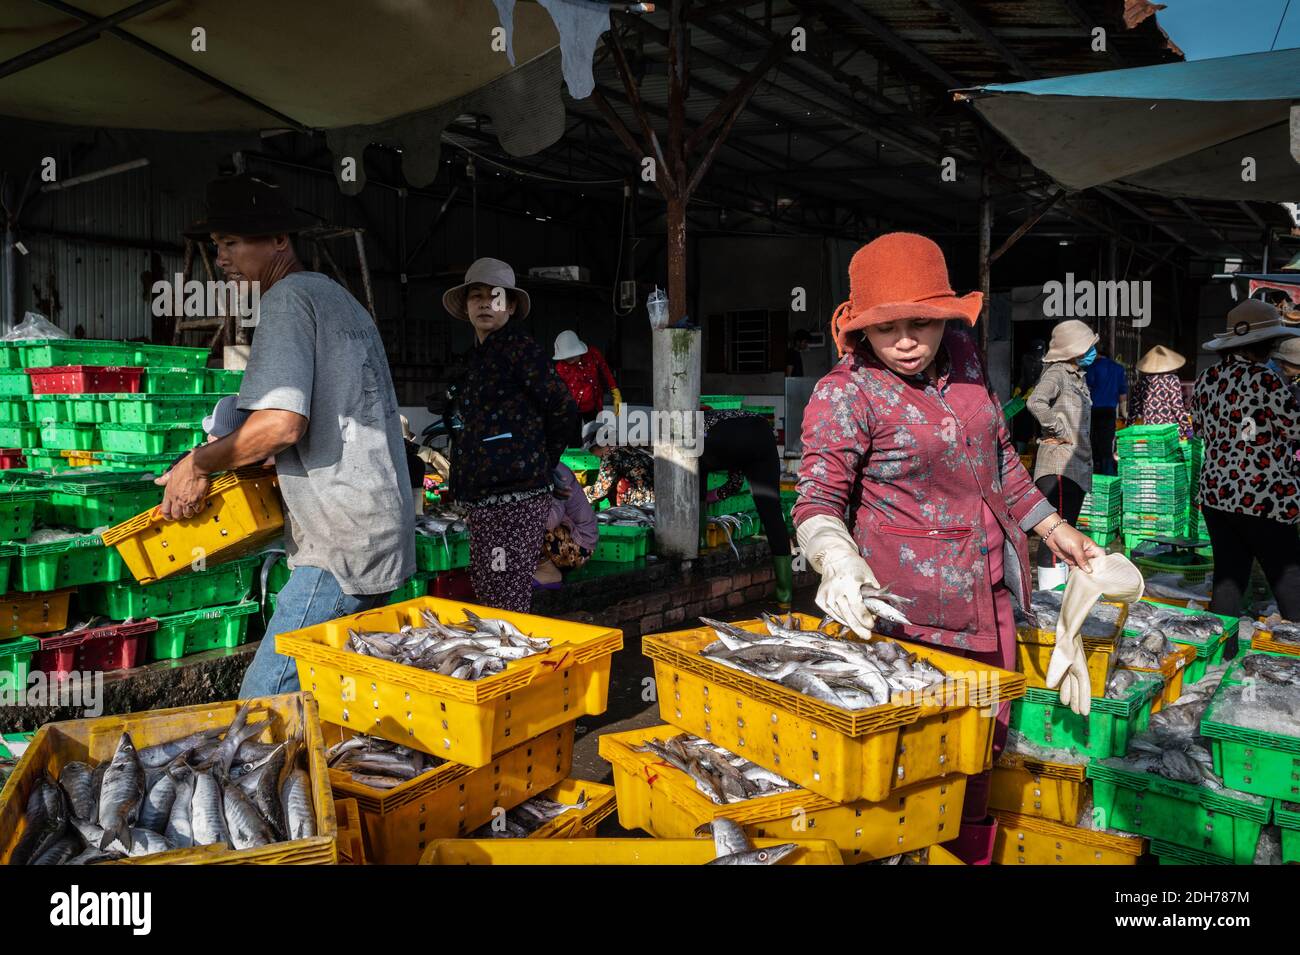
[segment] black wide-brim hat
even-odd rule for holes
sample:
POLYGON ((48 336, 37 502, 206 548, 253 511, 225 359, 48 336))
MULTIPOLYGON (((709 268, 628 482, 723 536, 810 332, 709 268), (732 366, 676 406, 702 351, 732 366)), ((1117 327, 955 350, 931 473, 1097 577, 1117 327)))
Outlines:
POLYGON ((206 192, 206 218, 190 225, 183 233, 187 238, 206 239, 212 232, 243 236, 260 236, 296 233, 317 224, 315 220, 291 207, 275 184, 248 174, 218 178, 209 183, 206 192))

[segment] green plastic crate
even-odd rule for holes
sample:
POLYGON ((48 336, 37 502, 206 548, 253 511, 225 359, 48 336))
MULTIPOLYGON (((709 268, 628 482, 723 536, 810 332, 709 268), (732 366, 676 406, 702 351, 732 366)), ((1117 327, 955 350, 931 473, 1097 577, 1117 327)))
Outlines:
POLYGON ((1021 396, 1016 396, 1005 402, 1002 406, 1005 421, 1009 422, 1026 407, 1027 399, 1021 396))
POLYGON ((59 481, 50 481, 45 485, 48 498, 47 511, 50 523, 86 530, 118 524, 161 504, 164 489, 154 483, 152 478, 133 472, 122 474, 89 472, 63 476, 59 481))
POLYGON ((13 558, 17 554, 16 544, 0 544, 0 593, 8 593, 10 589, 8 585, 10 580, 13 558))
POLYGON ((212 369, 206 369, 205 386, 202 390, 210 393, 214 393, 218 395, 238 393, 241 386, 244 374, 244 370, 212 369))
POLYGON ((1116 442, 1120 460, 1142 458, 1150 460, 1176 460, 1181 454, 1178 424, 1162 424, 1160 425, 1136 425, 1123 428, 1116 432, 1116 442))
POLYGON ((743 405, 742 410, 761 416, 770 418, 774 418, 776 410, 775 406, 758 405, 743 405))
POLYGON ((205 435, 201 425, 190 423, 136 424, 105 424, 99 430, 102 449, 110 452, 153 455, 176 454, 191 449, 204 442, 205 435))
POLYGON ((25 398, 6 397, 0 399, 0 422, 11 423, 19 423, 32 421, 30 400, 25 398))
POLYGON ((116 548, 104 546, 100 535, 85 535, 80 537, 43 544, 18 544, 12 575, 16 589, 26 592, 42 592, 76 586, 117 581, 130 575, 116 548))
POLYGON ((1176 536, 1182 534, 1186 528, 1185 512, 1163 514, 1154 512, 1132 513, 1126 511, 1123 516, 1123 531, 1127 535, 1164 536, 1176 536))
POLYGON ((178 458, 177 454, 152 455, 115 452, 96 452, 95 457, 101 470, 118 472, 131 471, 147 471, 159 474, 169 468, 178 458))
MULTIPOLYGON (((1239 619, 1224 615, 1212 614, 1209 611, 1164 604, 1157 604, 1161 610, 1190 615, 1204 615, 1217 616, 1224 625, 1224 634, 1201 643, 1170 636, 1171 642, 1180 645, 1197 646, 1197 657, 1184 668, 1184 685, 1188 686, 1200 681, 1209 667, 1216 666, 1222 661, 1228 638, 1237 632, 1239 619)), ((1137 630, 1126 628, 1124 633, 1129 636, 1141 636, 1137 630)))
POLYGON ((39 424, 28 422, 2 422, 0 426, 0 447, 15 448, 31 446, 41 443, 42 428, 39 424))
POLYGON ((1250 865, 1253 861, 1262 826, 1267 823, 1272 810, 1272 800, 1264 799, 1258 803, 1230 790, 1217 791, 1167 779, 1154 775, 1106 765, 1094 759, 1088 766, 1085 774, 1092 780, 1094 807, 1102 813, 1101 822, 1105 827, 1142 835, 1230 860, 1239 865, 1250 865))
POLYGON ((622 526, 605 524, 599 526, 599 541, 590 559, 598 562, 629 563, 646 556, 650 529, 646 527, 622 526))
MULTIPOLYGON (((31 533, 37 516, 48 499, 47 493, 37 489, 0 490, 0 541, 16 541, 26 539, 31 533)), ((0 593, 7 592, 0 588, 0 593)))
POLYGON ((30 376, 24 371, 6 371, 0 373, 0 396, 28 396, 32 394, 30 376))
POLYGON ((1226 692, 1236 692, 1236 688, 1224 681, 1201 721, 1201 735, 1210 739, 1214 769, 1228 789, 1291 801, 1300 800, 1300 737, 1288 736, 1251 729, 1221 722, 1214 717, 1221 697, 1226 692))
POLYGON ((701 405, 706 405, 715 410, 723 410, 740 409, 744 401, 744 396, 736 395, 701 395, 699 400, 701 405))
POLYGON ((141 379, 141 393, 150 394, 197 394, 217 390, 207 387, 208 381, 207 370, 201 369, 149 367, 143 371, 141 379))
POLYGON ((434 573, 418 571, 391 593, 387 601, 388 605, 427 596, 430 582, 434 578, 434 573))
POLYGON ((1150 840, 1148 852, 1155 857, 1159 865, 1219 865, 1230 866, 1234 864, 1231 860, 1225 859, 1197 850, 1158 840, 1150 840))
POLYGON ((717 516, 752 512, 757 509, 751 492, 745 492, 730 496, 707 506, 707 516, 717 516))
MULTIPOLYGON (((211 349, 201 348, 143 343, 131 345, 133 351, 131 360, 115 363, 120 364, 152 367, 205 369, 211 349)), ((90 365, 97 362, 85 362, 90 365)))
POLYGON ((601 467, 601 457, 580 449, 567 449, 561 455, 561 463, 574 472, 597 470, 601 467))
POLYGON ((27 420, 37 425, 54 422, 71 422, 71 412, 67 395, 51 395, 34 396, 25 400, 28 408, 28 416, 27 420))
POLYGON ((115 424, 154 424, 199 422, 213 410, 221 395, 207 393, 192 395, 155 395, 151 394, 115 395, 107 400, 110 421, 115 424))
POLYGON ((48 472, 54 474, 69 470, 74 467, 65 456, 56 450, 49 450, 38 448, 23 448, 22 452, 28 464, 28 471, 48 472))
POLYGON ((21 349, 24 343, 19 340, 13 341, 0 342, 0 371, 18 370, 24 367, 21 349))
POLYGON ((1300 864, 1300 804, 1279 803, 1275 804, 1274 815, 1274 822, 1279 827, 1281 834, 1282 858, 1284 864, 1300 864))
POLYGON ((130 579, 84 587, 78 595, 82 610, 121 620, 177 613, 216 605, 242 602, 250 593, 264 557, 257 554, 198 572, 185 573, 144 586, 130 579))
POLYGON ((97 426, 90 424, 81 424, 66 422, 46 424, 40 427, 40 443, 43 448, 51 450, 66 450, 89 451, 96 449, 99 437, 97 426))
POLYGON ((69 395, 66 402, 66 407, 69 420, 74 423, 102 424, 111 421, 111 414, 108 399, 96 394, 69 395))
POLYGON ((1091 713, 1086 717, 1078 715, 1061 702, 1058 691, 1028 687, 1024 697, 1011 703, 1010 725, 1032 742, 1050 748, 1101 758, 1124 754, 1130 738, 1148 729, 1152 705, 1163 689, 1163 680, 1156 676, 1135 683, 1123 699, 1091 698, 1091 713))
POLYGON ((469 567, 470 561, 470 545, 468 532, 460 532, 435 537, 416 533, 416 565, 418 570, 433 572, 469 567))
POLYGON ((21 367, 32 368, 44 368, 74 365, 109 366, 129 366, 133 364, 131 347, 127 343, 105 340, 77 339, 33 339, 24 341, 21 348, 21 367))
POLYGON ((39 649, 40 640, 30 637, 21 637, 0 642, 0 690, 13 694, 20 693, 26 689, 32 658, 39 649))
POLYGON ((231 605, 209 607, 183 612, 156 616, 160 628, 149 638, 148 657, 149 661, 177 659, 190 654, 221 648, 232 648, 242 645, 247 639, 250 617, 260 609, 257 601, 251 600, 231 605))

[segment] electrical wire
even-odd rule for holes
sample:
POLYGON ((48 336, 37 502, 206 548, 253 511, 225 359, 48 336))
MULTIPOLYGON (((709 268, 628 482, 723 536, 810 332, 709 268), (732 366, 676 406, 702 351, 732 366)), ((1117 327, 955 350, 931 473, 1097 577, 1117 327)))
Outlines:
POLYGON ((1281 28, 1288 13, 1291 0, 1286 0, 1286 4, 1282 13, 1282 15, 1278 23, 1273 40, 1270 46, 1270 51, 1273 50, 1279 37, 1281 28))
POLYGON ((615 317, 626 317, 636 310, 635 294, 633 298, 633 305, 625 311, 621 311, 617 304, 618 289, 621 275, 621 268, 626 237, 625 228, 628 209, 631 203, 630 190, 625 188, 622 202, 619 232, 619 246, 618 257, 611 292, 611 307, 615 317))

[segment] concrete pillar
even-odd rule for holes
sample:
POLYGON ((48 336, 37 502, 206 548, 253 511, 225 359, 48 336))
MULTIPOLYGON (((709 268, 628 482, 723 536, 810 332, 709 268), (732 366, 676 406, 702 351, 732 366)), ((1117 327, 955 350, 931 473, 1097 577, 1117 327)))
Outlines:
POLYGON ((700 384, 701 334, 699 330, 669 328, 652 332, 653 363, 654 429, 656 520, 655 536, 657 553, 663 557, 690 560, 698 556, 699 514, 699 480, 698 463, 703 441, 702 420, 698 413, 700 384))

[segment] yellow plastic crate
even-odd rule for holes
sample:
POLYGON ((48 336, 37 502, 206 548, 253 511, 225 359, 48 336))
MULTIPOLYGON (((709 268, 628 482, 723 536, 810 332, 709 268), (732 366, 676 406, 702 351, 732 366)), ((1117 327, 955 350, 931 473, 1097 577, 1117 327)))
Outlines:
POLYGON ((963 866, 967 864, 949 850, 940 845, 935 845, 928 848, 928 865, 948 865, 963 866))
POLYGON ((1199 648, 1194 645, 1182 645, 1163 659, 1160 666, 1156 668, 1124 667, 1137 672, 1159 673, 1164 679, 1164 687, 1160 696, 1153 701, 1151 714, 1159 713, 1164 705, 1173 703, 1179 699, 1183 688, 1185 668, 1196 660, 1199 648))
MULTIPOLYGON (((47 770, 55 777, 70 760, 100 762, 111 758, 122 732, 129 732, 137 748, 144 748, 233 722, 239 702, 222 702, 209 704, 46 724, 39 729, 0 794, 0 865, 6 864, 25 829, 25 805, 36 780, 47 770)), ((317 836, 243 850, 214 846, 180 849, 121 861, 134 864, 335 864, 338 829, 333 798, 329 787, 321 727, 315 701, 310 694, 286 694, 253 700, 248 717, 249 724, 270 718, 272 726, 258 738, 264 741, 289 739, 300 727, 300 703, 317 836)))
POLYGON ((1138 836, 1124 836, 1077 828, 1039 818, 998 811, 993 811, 998 823, 992 864, 1002 865, 1135 865, 1146 849, 1146 839, 1138 836))
MULTIPOLYGON (((1256 651, 1280 654, 1292 656, 1300 656, 1300 645, 1273 640, 1271 632, 1257 629, 1252 637, 1251 648, 1256 651)), ((1263 623, 1262 619, 1258 622, 1263 623)))
POLYGON ((572 810, 550 821, 530 834, 529 838, 594 838, 597 827, 616 810, 616 790, 613 786, 570 777, 538 795, 543 798, 570 805, 575 804, 580 796, 585 794, 586 808, 582 810, 572 810))
POLYGON ((495 755, 582 716, 604 713, 607 703, 611 657, 623 645, 622 631, 425 596, 276 636, 276 651, 295 658, 301 686, 316 693, 324 721, 388 739, 472 767, 487 765, 495 755), (550 651, 509 663, 502 673, 476 681, 465 681, 345 650, 348 628, 395 632, 407 624, 423 626, 422 609, 434 610, 444 622, 463 621, 465 608, 481 616, 508 620, 528 635, 552 638, 550 651))
POLYGON ((1017 814, 1033 816, 1068 825, 1076 825, 1091 789, 1085 776, 1086 764, 1059 763, 1034 759, 1017 754, 1003 752, 992 772, 989 802, 989 808, 1017 814))
MULTIPOLYGON (((579 838, 575 839, 523 839, 437 840, 430 845, 420 860, 421 865, 542 865, 563 866, 702 865, 712 861, 716 856, 713 839, 611 839, 579 838)), ((799 849, 781 861, 778 865, 842 865, 840 851, 827 840, 798 840, 799 849)), ((794 840, 756 839, 756 848, 767 848, 794 840)))
POLYGON ((137 582, 149 583, 192 569, 198 560, 216 564, 255 552, 280 535, 285 522, 275 472, 259 468, 245 468, 221 475, 212 482, 201 512, 194 517, 169 521, 162 519, 160 506, 111 528, 103 534, 104 544, 116 547, 137 582))
POLYGON ((743 825, 751 837, 785 840, 813 837, 834 841, 848 862, 862 862, 904 853, 956 837, 966 786, 966 776, 954 776, 917 784, 889 794, 882 802, 854 801, 842 805, 804 789, 761 797, 721 806, 699 791, 690 776, 660 760, 654 753, 635 751, 633 747, 655 737, 666 739, 679 732, 670 725, 601 736, 599 754, 613 766, 620 825, 628 829, 639 828, 658 838, 690 838, 701 824, 724 817, 743 825))
POLYGON ((70 597, 74 590, 66 589, 41 593, 9 593, 0 598, 0 640, 16 637, 59 632, 66 629, 70 597))
MULTIPOLYGON (((1018 670, 1026 675, 1027 687, 1047 688, 1046 677, 1051 655, 1055 645, 1056 637, 1054 629, 1045 630, 1031 627, 1021 627, 1017 633, 1017 648, 1018 670)), ((1104 697, 1107 682, 1114 665, 1113 655, 1117 638, 1122 632, 1128 613, 1127 604, 1113 603, 1120 611, 1115 633, 1107 638, 1083 637, 1083 642, 1090 678, 1091 696, 1104 697)))
MULTIPOLYGON (((389 790, 379 790, 354 782, 348 772, 329 769, 330 785, 336 796, 356 800, 367 839, 370 861, 375 864, 415 864, 432 840, 461 837, 493 819, 493 809, 509 810, 566 778, 572 761, 574 726, 573 722, 515 747, 481 768, 473 768, 452 762, 389 790)), ((326 748, 355 734, 349 728, 323 723, 326 748)))
POLYGON ((361 865, 366 864, 363 829, 360 813, 356 800, 335 798, 334 802, 338 829, 338 864, 361 865))
MULTIPOLYGON (((717 638, 709 628, 699 628, 644 637, 643 652, 654 660, 660 715, 665 721, 741 755, 834 802, 883 801, 892 790, 955 773, 969 775, 990 768, 993 721, 998 704, 1024 696, 1025 677, 919 644, 894 641, 948 673, 949 681, 924 693, 899 694, 895 702, 861 710, 846 710, 702 657, 699 651, 717 638)), ((735 624, 756 632, 766 632, 761 620, 735 624)), ((816 618, 799 614, 806 630, 816 626, 816 618)))

